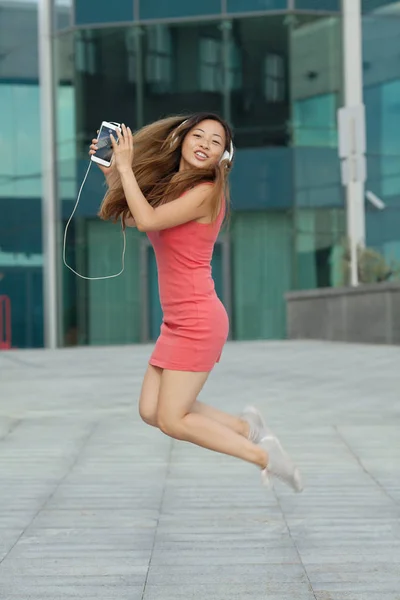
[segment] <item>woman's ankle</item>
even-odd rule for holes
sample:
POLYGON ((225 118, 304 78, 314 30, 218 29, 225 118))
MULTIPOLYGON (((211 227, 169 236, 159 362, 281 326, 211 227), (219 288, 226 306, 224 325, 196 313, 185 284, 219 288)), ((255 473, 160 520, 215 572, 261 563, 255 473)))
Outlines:
POLYGON ((249 439, 250 433, 250 426, 248 422, 244 420, 240 419, 241 429, 240 434, 243 436, 247 439, 249 439))
POLYGON ((267 468, 269 461, 268 453, 262 448, 258 446, 259 452, 257 465, 263 470, 267 468))

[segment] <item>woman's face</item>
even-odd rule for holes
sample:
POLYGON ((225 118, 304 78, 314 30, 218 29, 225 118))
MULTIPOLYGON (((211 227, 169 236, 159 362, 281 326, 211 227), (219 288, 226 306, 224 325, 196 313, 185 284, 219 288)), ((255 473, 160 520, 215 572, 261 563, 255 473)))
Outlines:
POLYGON ((207 119, 194 126, 187 134, 183 140, 181 154, 181 169, 196 168, 208 168, 219 163, 226 146, 226 136, 224 127, 217 121, 207 119))

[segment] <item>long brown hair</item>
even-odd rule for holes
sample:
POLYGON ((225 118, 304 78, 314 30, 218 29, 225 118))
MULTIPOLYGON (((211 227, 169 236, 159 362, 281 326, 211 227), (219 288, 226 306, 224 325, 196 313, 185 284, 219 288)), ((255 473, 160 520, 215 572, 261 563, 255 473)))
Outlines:
MULTIPOLYGON (((226 138, 226 144, 225 149, 229 151, 232 143, 232 133, 228 124, 217 115, 210 113, 197 113, 190 116, 175 116, 162 119, 144 127, 135 133, 133 137, 134 151, 132 166, 138 184, 143 194, 151 206, 155 207, 178 198, 186 191, 203 182, 214 182, 212 200, 212 220, 216 218, 222 195, 225 195, 227 206, 229 202, 228 176, 231 166, 231 162, 226 160, 210 168, 204 169, 199 168, 189 169, 179 172, 182 142, 187 134, 194 126, 207 119, 217 121, 224 127, 226 138)), ((108 189, 100 208, 99 215, 101 219, 116 221, 121 217, 129 216, 130 212, 126 200, 118 171, 114 168, 108 178, 108 189)))

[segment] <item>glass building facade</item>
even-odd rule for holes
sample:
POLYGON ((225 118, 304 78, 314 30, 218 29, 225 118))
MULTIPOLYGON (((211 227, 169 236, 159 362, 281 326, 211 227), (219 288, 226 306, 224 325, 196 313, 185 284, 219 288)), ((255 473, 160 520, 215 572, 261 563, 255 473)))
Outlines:
MULTIPOLYGON (((231 315, 231 339, 277 339, 286 337, 284 293, 290 290, 342 285, 341 243, 346 231, 346 219, 337 148, 336 110, 343 104, 340 0, 205 0, 200 4, 181 0, 119 0, 118 4, 99 0, 59 0, 55 3, 54 48, 57 78, 57 162, 60 241, 88 164, 88 147, 102 120, 125 122, 134 129, 163 116, 201 110, 214 111, 226 118, 234 127, 236 154, 231 180, 232 214, 214 250, 213 269, 217 290, 231 315)), ((0 105, 10 118, 0 124, 0 134, 10 150, 0 165, 0 293, 11 297, 14 343, 17 347, 41 346, 43 342, 43 326, 39 96, 36 45, 36 5, 0 2, 0 90, 0 105)), ((366 187, 383 199, 388 207, 382 212, 366 208, 367 243, 389 258, 400 258, 400 65, 397 59, 400 48, 400 3, 380 0, 365 0, 363 20, 364 99, 367 114, 368 176, 366 187)), ((60 345, 132 343, 156 339, 161 319, 154 254, 144 234, 128 229, 125 274, 115 279, 88 281, 76 277, 60 263, 60 345)), ((120 271, 122 240, 119 226, 99 221, 96 215, 105 189, 100 171, 92 167, 67 236, 67 260, 81 274, 97 277, 120 271)))

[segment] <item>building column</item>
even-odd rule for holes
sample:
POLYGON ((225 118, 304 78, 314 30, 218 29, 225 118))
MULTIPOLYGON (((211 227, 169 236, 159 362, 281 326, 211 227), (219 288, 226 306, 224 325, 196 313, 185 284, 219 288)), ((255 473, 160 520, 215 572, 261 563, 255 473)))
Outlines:
POLYGON ((42 158, 42 230, 43 268, 44 330, 45 347, 53 349, 58 346, 59 339, 58 314, 57 273, 59 250, 57 242, 58 215, 57 208, 56 139, 54 90, 55 88, 53 44, 53 0, 41 0, 38 4, 39 85, 40 99, 42 158))
MULTIPOLYGON (((343 49, 343 66, 344 108, 360 108, 363 115, 362 43, 361 0, 342 0, 342 27, 343 49)), ((366 234, 365 229, 365 205, 364 178, 359 174, 350 178, 346 185, 347 233, 350 244, 351 260, 351 285, 358 285, 357 252, 357 247, 365 245, 366 234)), ((363 156, 359 156, 360 164, 365 160, 363 156)), ((348 132, 348 136, 355 136, 355 132, 348 132)), ((366 125, 363 120, 362 127, 366 125)))

